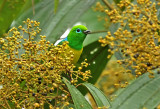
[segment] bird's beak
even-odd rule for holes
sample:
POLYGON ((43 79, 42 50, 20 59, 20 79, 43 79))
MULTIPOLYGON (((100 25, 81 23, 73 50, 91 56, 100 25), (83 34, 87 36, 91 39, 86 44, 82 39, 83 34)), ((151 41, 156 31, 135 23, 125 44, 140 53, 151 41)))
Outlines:
POLYGON ((82 31, 86 34, 90 34, 92 32, 88 30, 85 31, 82 31))

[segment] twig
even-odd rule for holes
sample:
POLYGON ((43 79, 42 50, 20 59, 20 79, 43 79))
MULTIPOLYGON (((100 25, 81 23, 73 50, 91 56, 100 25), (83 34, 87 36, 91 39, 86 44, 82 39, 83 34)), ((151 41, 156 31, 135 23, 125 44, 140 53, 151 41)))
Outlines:
POLYGON ((33 17, 35 15, 35 11, 34 4, 34 0, 32 0, 32 5, 33 13, 33 17))
POLYGON ((113 8, 112 5, 106 0, 102 0, 107 7, 111 10, 114 10, 114 6, 113 8))
POLYGON ((147 13, 146 13, 142 11, 141 14, 145 15, 147 18, 150 18, 147 13))
MULTIPOLYGON (((20 61, 28 61, 26 59, 22 59, 14 58, 11 60, 20 61)), ((31 61, 33 61, 38 64, 41 64, 37 62, 38 60, 31 59, 31 61)))
POLYGON ((1 106, 5 109, 6 109, 8 108, 3 105, 1 103, 0 106, 1 106))
MULTIPOLYGON (((57 99, 55 97, 55 102, 54 109, 56 108, 57 103, 57 99)), ((56 96, 58 96, 58 94, 59 88, 57 86, 57 91, 56 96)))
POLYGON ((88 32, 88 34, 93 34, 98 33, 107 32, 109 31, 103 30, 102 31, 98 31, 88 32))
POLYGON ((7 99, 4 99, 5 103, 6 103, 8 108, 11 109, 11 108, 7 101, 5 100, 7 99))
POLYGON ((75 86, 76 88, 81 85, 83 85, 81 83, 75 86))

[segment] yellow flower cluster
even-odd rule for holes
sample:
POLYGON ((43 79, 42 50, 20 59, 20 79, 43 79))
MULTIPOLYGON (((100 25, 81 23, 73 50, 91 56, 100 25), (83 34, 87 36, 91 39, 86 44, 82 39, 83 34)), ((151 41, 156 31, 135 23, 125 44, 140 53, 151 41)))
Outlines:
POLYGON ((73 55, 74 55, 72 51, 68 52, 66 46, 67 42, 62 45, 55 46, 48 41, 45 40, 46 36, 39 35, 41 30, 39 27, 39 22, 28 19, 22 23, 26 26, 19 26, 18 29, 14 27, 8 31, 8 36, 4 38, 0 38, 0 84, 2 87, 0 90, 0 106, 7 109, 11 108, 9 103, 11 103, 17 108, 40 108, 44 107, 44 104, 47 103, 49 104, 50 108, 61 108, 69 105, 69 103, 71 100, 70 93, 65 85, 62 80, 62 75, 69 79, 72 84, 77 85, 78 80, 79 78, 86 82, 90 75, 90 71, 82 71, 83 67, 87 67, 89 65, 84 60, 78 70, 74 70, 75 66, 71 63, 73 59, 73 55), (36 41, 35 42, 35 37, 40 40, 36 41))
POLYGON ((93 7, 94 11, 105 12, 105 8, 107 7, 105 7, 99 2, 97 2, 95 7, 94 8, 93 7))
POLYGON ((124 60, 120 60, 116 61, 120 64, 123 64, 126 68, 130 67, 135 70, 136 77, 137 76, 144 74, 142 73, 150 72, 149 78, 153 78, 154 76, 151 70, 152 70, 159 67, 160 65, 159 63, 160 59, 160 44, 159 46, 160 39, 159 35, 160 29, 160 25, 159 27, 160 22, 158 19, 157 11, 156 7, 156 3, 149 0, 137 0, 137 4, 134 4, 128 0, 122 0, 118 5, 120 9, 121 8, 125 7, 125 11, 121 11, 118 9, 114 9, 110 11, 106 10, 105 11, 106 14, 110 17, 110 21, 114 24, 120 25, 119 26, 119 27, 112 35, 109 31, 105 38, 100 38, 99 41, 102 45, 103 46, 109 45, 112 47, 108 51, 112 53, 112 54, 118 51, 120 51, 122 55, 123 59, 124 60))

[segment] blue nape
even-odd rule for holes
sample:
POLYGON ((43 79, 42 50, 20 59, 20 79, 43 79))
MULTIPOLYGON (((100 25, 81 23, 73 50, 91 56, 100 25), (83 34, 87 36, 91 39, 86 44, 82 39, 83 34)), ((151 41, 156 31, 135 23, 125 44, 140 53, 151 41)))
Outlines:
POLYGON ((63 41, 68 41, 67 36, 64 40, 63 38, 63 41))

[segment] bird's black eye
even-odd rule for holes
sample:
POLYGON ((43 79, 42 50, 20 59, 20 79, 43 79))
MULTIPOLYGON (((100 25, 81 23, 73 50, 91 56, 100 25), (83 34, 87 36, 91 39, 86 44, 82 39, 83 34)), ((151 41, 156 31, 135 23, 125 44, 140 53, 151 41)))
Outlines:
POLYGON ((79 28, 75 31, 78 33, 82 32, 81 31, 79 28))
POLYGON ((77 32, 80 32, 80 29, 77 29, 77 32))

